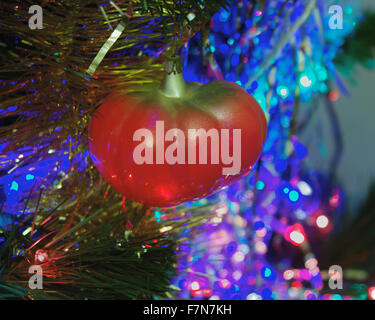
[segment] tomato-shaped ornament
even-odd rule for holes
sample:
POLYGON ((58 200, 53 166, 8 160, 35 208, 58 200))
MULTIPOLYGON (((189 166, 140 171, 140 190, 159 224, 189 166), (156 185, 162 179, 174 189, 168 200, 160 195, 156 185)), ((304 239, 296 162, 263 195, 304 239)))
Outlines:
POLYGON ((206 84, 184 81, 181 73, 169 73, 162 86, 156 85, 142 86, 139 91, 131 93, 116 93, 110 94, 92 117, 89 127, 89 146, 92 160, 103 177, 119 192, 129 199, 143 203, 147 206, 166 207, 176 205, 183 202, 202 198, 238 180, 249 172, 261 153, 266 136, 267 124, 263 111, 254 98, 235 83, 224 81, 214 81, 206 84))

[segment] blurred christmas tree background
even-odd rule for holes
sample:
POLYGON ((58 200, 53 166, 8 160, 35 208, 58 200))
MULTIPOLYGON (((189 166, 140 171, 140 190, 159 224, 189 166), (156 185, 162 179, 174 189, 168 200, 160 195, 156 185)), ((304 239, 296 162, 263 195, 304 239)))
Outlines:
MULTIPOLYGON (((360 1, 284 0, 193 1, 117 0, 56 1, 6 1, 0 6, 0 202, 0 295, 1 299, 179 299, 375 299, 375 247, 374 188, 370 190, 366 201, 355 214, 350 211, 336 171, 342 154, 343 140, 335 103, 341 94, 349 94, 342 77, 356 78, 352 67, 359 63, 371 69, 374 55, 374 13, 360 11, 360 1), (98 174, 89 156, 87 128, 90 118, 105 96, 118 88, 131 92, 138 85, 162 81, 163 64, 176 48, 183 59, 184 79, 205 83, 219 79, 236 82, 258 101, 268 119, 268 135, 262 154, 254 169, 242 180, 206 198, 171 208, 147 208, 120 195, 98 174), (318 171, 311 163, 311 153, 300 138, 319 109, 324 109, 334 143, 332 157, 324 159, 325 167, 318 171), (28 25, 30 5, 39 4, 43 9, 43 30, 31 30, 28 25), (343 290, 330 290, 328 268, 338 264, 344 271, 343 290), (29 289, 30 265, 41 265, 43 270, 43 289, 29 289), (340 5, 343 10, 343 29, 330 29, 330 5, 340 5), (112 47, 104 55, 101 50, 112 34, 115 39, 112 47)), ((315 130, 315 139, 320 140, 321 131, 315 130)))

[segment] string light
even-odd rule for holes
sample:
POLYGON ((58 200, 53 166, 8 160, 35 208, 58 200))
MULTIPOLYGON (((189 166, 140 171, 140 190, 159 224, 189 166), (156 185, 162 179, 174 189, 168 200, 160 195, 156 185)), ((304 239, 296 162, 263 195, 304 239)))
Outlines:
POLYGON ((36 264, 40 263, 44 263, 48 261, 49 257, 47 251, 40 249, 36 251, 35 256, 35 262, 36 264))
POLYGON ((375 300, 375 287, 370 287, 368 290, 368 295, 371 300, 375 300))
POLYGON ((200 289, 200 286, 198 282, 197 281, 193 281, 195 282, 192 282, 191 287, 191 289, 195 291, 200 289))
POLYGON ((328 218, 325 215, 321 215, 317 217, 316 222, 317 226, 322 229, 326 228, 328 226, 329 222, 328 218))
POLYGON ((285 239, 293 244, 293 245, 298 246, 299 246, 304 243, 306 238, 304 230, 302 226, 303 225, 297 224, 292 226, 291 226, 286 229, 284 236, 285 239))
POLYGON ((311 86, 312 82, 307 76, 303 76, 302 78, 301 76, 300 82, 303 87, 307 87, 311 86))

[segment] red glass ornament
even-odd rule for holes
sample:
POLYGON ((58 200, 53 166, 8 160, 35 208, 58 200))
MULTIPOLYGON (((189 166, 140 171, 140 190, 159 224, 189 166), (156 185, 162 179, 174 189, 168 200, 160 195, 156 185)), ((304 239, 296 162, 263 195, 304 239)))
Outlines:
MULTIPOLYGON (((165 81, 163 88, 154 85, 142 86, 141 91, 128 94, 116 93, 110 95, 93 116, 89 126, 89 144, 91 156, 95 165, 104 178, 118 191, 129 199, 141 202, 148 206, 166 207, 206 196, 232 183, 248 173, 260 155, 266 136, 267 125, 264 114, 256 100, 237 84, 225 81, 214 81, 204 85, 194 82, 185 82, 180 74, 170 74, 165 81), (219 163, 215 163, 214 156, 211 152, 211 139, 207 138, 207 164, 199 164, 199 140, 189 135, 188 129, 216 129, 220 138, 221 129, 229 129, 229 149, 232 156, 233 144, 233 129, 241 129, 241 143, 240 170, 236 175, 223 174, 223 167, 229 167, 220 156, 219 163), (133 157, 135 148, 146 139, 139 141, 133 141, 134 132, 143 128, 150 130, 153 138, 148 140, 148 147, 152 148, 152 164, 136 164, 133 157), (181 143, 185 143, 185 163, 169 164, 163 154, 172 143, 176 145, 181 143), (156 134, 156 121, 163 121, 165 135, 169 129, 181 129, 185 138, 184 142, 178 137, 171 141, 166 141, 156 134), (190 139, 196 139, 196 164, 188 163, 190 139), (160 161, 164 158, 164 164, 157 164, 157 157, 160 161)), ((218 155, 221 155, 222 148, 220 139, 218 155)))

